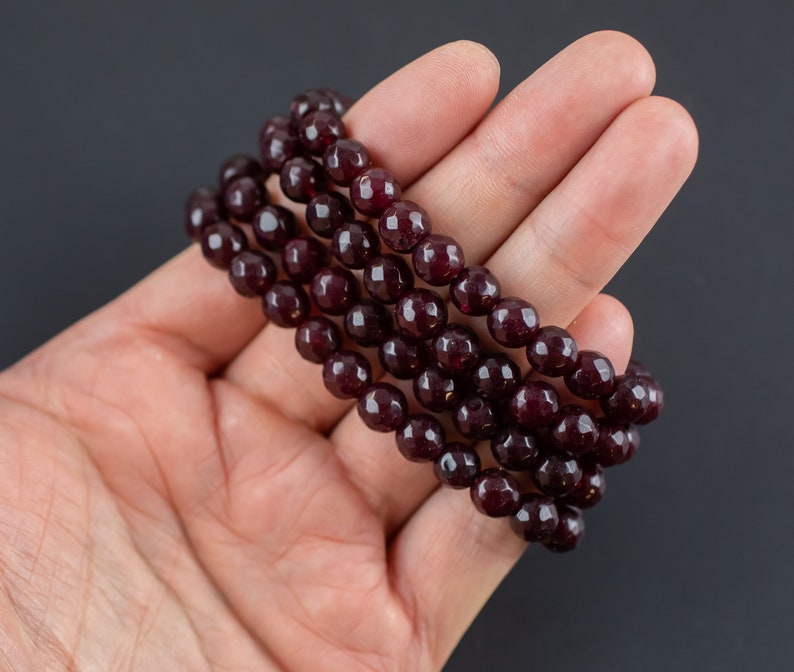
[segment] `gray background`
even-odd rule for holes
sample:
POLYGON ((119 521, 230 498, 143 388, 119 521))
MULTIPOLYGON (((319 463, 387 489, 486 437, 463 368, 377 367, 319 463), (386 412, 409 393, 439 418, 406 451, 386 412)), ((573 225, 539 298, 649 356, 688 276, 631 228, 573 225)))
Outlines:
POLYGON ((191 187, 213 180, 218 161, 236 151, 253 151, 260 120, 280 111, 292 95, 303 88, 328 84, 357 96, 397 67, 442 42, 465 37, 485 42, 502 60, 503 93, 567 43, 592 30, 611 27, 632 33, 650 49, 658 68, 658 93, 675 97, 690 109, 701 131, 701 156, 694 175, 655 230, 609 288, 634 311, 638 350, 665 382, 668 404, 663 421, 644 432, 642 449, 632 466, 615 470, 606 499, 588 518, 588 539, 576 553, 558 557, 532 547, 486 607, 449 662, 449 670, 735 670, 794 669, 792 490, 794 434, 791 407, 793 308, 792 174, 794 99, 794 2, 774 2, 575 2, 287 2, 3 2, 0 20, 0 198, 2 202, 0 257, 0 369, 124 289, 186 245, 181 232, 181 203, 191 187))

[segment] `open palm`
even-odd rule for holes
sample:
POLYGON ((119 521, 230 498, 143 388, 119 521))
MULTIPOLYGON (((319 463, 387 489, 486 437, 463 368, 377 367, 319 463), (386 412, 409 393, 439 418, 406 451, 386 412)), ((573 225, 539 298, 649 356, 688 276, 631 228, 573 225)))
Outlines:
MULTIPOLYGON (((294 354, 291 332, 266 325, 257 303, 235 296, 223 274, 208 267, 194 246, 103 309, 83 320, 0 375, 0 648, 4 669, 160 670, 431 670, 440 668, 471 621, 525 547, 504 522, 477 515, 466 493, 438 488, 429 466, 405 461, 394 448, 393 437, 365 429, 350 404, 331 397, 322 386, 319 369, 294 354)), ((413 62, 371 90, 346 116, 349 133, 367 145, 376 163, 394 172, 408 197, 427 207, 436 231, 456 236, 469 262, 486 264, 502 281, 503 294, 524 296, 536 305, 545 323, 567 324, 581 346, 605 352, 620 369, 629 360, 632 320, 622 304, 599 293, 660 215, 693 167, 698 142, 690 117, 674 101, 652 97, 654 67, 643 47, 621 33, 597 33, 576 42, 537 71, 488 113, 498 88, 499 66, 486 48, 465 41, 446 45, 413 62)))

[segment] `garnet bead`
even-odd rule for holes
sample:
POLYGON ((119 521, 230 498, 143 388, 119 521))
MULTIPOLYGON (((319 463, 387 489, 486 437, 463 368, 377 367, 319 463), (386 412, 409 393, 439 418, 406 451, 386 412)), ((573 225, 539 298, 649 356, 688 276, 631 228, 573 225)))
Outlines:
POLYGON ((323 111, 332 112, 336 111, 333 99, 325 93, 319 90, 311 89, 302 92, 293 99, 290 104, 290 112, 293 122, 297 124, 310 112, 319 110, 323 111))
POLYGON ((391 384, 378 382, 371 385, 358 400, 357 407, 358 413, 368 428, 381 432, 390 432, 401 426, 407 416, 407 402, 403 393, 391 384))
POLYGON ((443 485, 457 489, 470 488, 480 470, 481 465, 479 456, 471 447, 459 442, 450 442, 444 447, 444 451, 434 460, 433 471, 438 481, 443 485))
POLYGON ((554 387, 544 381, 526 381, 516 388, 510 400, 510 410, 517 423, 530 429, 549 425, 557 419, 560 407, 559 396, 554 387))
POLYGON ((550 428, 550 437, 555 446, 562 451, 577 456, 594 450, 598 440, 598 426, 595 418, 582 407, 574 405, 562 407, 557 422, 550 428))
POLYGON ((291 211, 283 207, 269 204, 257 212, 252 221, 252 230, 259 245, 268 251, 280 251, 287 242, 297 235, 298 228, 295 217, 291 211))
POLYGON ((275 280, 277 275, 276 266, 270 258, 258 251, 248 250, 243 250, 232 259, 229 268, 229 278, 232 285, 239 294, 246 297, 252 297, 264 294, 275 280))
POLYGON ((201 246, 203 255, 211 265, 224 270, 229 269, 232 261, 237 254, 247 248, 247 239, 242 229, 237 226, 222 221, 207 226, 202 232, 201 246))
POLYGON ((300 285, 291 281, 279 281, 272 284, 263 297, 263 310, 270 322, 280 327, 288 328, 295 327, 308 315, 310 308, 309 297, 300 285))
POLYGON ((627 460, 630 452, 631 437, 629 428, 623 424, 603 418, 598 420, 599 432, 599 439, 594 451, 588 456, 604 467, 614 466, 627 460))
POLYGON ((436 293, 430 290, 419 288, 405 293, 396 303, 395 314, 399 328, 408 336, 419 339, 428 339, 436 335, 447 323, 447 310, 444 300, 436 293))
POLYGON ((269 132, 260 134, 259 145, 262 165, 273 171, 280 171, 287 161, 301 154, 301 147, 297 135, 294 130, 286 128, 275 128, 269 132))
POLYGON ((427 350, 424 342, 413 339, 399 333, 395 333, 380 344, 378 351, 380 363, 387 372, 399 379, 413 379, 427 364, 427 350))
POLYGON ((349 139, 341 139, 329 146, 325 151, 323 161, 325 172, 332 181, 341 186, 349 186, 353 180, 365 170, 371 167, 371 161, 366 147, 357 141, 349 139))
POLYGON ((650 377, 651 375, 650 371, 643 364, 634 358, 630 359, 625 372, 627 375, 638 376, 646 376, 650 377))
POLYGON ((298 137, 303 147, 311 154, 322 157, 326 147, 347 135, 344 123, 334 112, 316 110, 306 114, 302 119, 298 129, 298 137))
POLYGON ((580 512, 576 509, 568 506, 560 505, 558 507, 559 521, 557 527, 550 537, 543 542, 544 546, 550 550, 556 552, 565 552, 573 550, 581 541, 584 535, 585 529, 584 520, 580 512))
POLYGON ((364 267, 363 282, 368 293, 375 299, 385 304, 394 304, 406 292, 413 288, 414 278, 412 271, 401 257, 391 254, 385 254, 371 258, 364 267))
POLYGON ((439 412, 452 409, 460 399, 460 391, 453 377, 435 366, 429 366, 424 369, 414 378, 413 387, 415 399, 425 408, 434 412, 439 412))
POLYGON ((615 388, 612 394, 608 397, 601 399, 601 406, 607 418, 626 424, 635 422, 641 419, 650 407, 650 392, 647 378, 638 376, 623 375, 615 377, 615 388))
POLYGON ((398 449, 403 456, 412 461, 431 461, 437 458, 444 450, 446 439, 445 430, 439 421, 431 415, 423 413, 407 415, 403 424, 396 431, 396 441, 398 449))
POLYGON ((385 244, 394 251, 404 253, 411 252, 418 243, 431 233, 431 222, 425 209, 411 201, 399 201, 387 208, 379 218, 378 229, 380 236, 385 244))
POLYGON ((476 440, 484 440, 490 438, 498 429, 498 411, 493 402, 474 394, 466 397, 454 408, 453 421, 459 433, 467 439, 476 440))
POLYGON ((531 366, 540 374, 553 377, 561 376, 575 368, 578 355, 578 349, 574 340, 566 330, 555 326, 546 326, 539 330, 534 340, 528 346, 526 352, 527 358, 531 366))
POLYGON ((333 232, 344 223, 354 219, 354 210, 348 199, 341 194, 334 192, 326 192, 314 196, 309 202, 306 208, 306 220, 309 227, 317 236, 329 239, 333 237, 333 232))
POLYGON ((521 299, 514 297, 509 297, 499 300, 488 315, 487 320, 488 329, 492 337, 501 345, 511 348, 516 348, 528 345, 538 330, 539 324, 538 314, 532 305, 521 299))
POLYGON ((370 347, 378 345, 390 335, 392 324, 390 313, 380 304, 370 300, 362 300, 352 305, 345 314, 344 328, 349 338, 362 347, 370 347))
POLYGON ((470 488, 470 495, 476 509, 489 517, 503 517, 508 516, 515 512, 519 506, 520 500, 519 486, 514 477, 502 469, 491 468, 480 472, 476 477, 470 488))
POLYGON ((379 217, 385 209, 401 198, 401 188, 395 177, 390 173, 380 168, 369 168, 354 178, 350 186, 350 198, 355 208, 364 215, 370 217, 379 217))
POLYGON ((250 222, 259 209, 268 203, 268 195, 261 180, 246 176, 234 178, 226 187, 224 193, 224 201, 227 211, 232 217, 245 222, 250 222))
POLYGON ((291 200, 301 203, 307 203, 315 196, 326 188, 325 177, 321 167, 313 160, 302 157, 295 157, 286 161, 281 169, 280 176, 280 185, 284 195, 291 200))
POLYGON ((332 253, 340 263, 348 268, 361 269, 365 267, 367 262, 378 254, 380 250, 380 241, 374 227, 365 221, 355 221, 342 223, 334 232, 332 240, 332 253))
POLYGON ((649 395, 648 399, 649 403, 648 409, 639 419, 635 421, 637 424, 644 425, 657 419, 664 407, 664 396, 662 388, 658 381, 648 375, 642 376, 647 384, 649 395))
POLYGON ((441 286, 448 285, 463 270, 465 263, 463 251, 459 244, 452 237, 436 234, 432 234, 422 239, 413 249, 412 258, 413 266, 417 276, 429 284, 435 286, 441 286))
POLYGON ((475 332, 469 328, 458 324, 447 324, 434 338, 432 345, 432 350, 437 365, 444 370, 452 374, 458 374, 470 370, 477 362, 480 353, 479 340, 475 332))
POLYGON ((521 378, 521 373, 519 367, 512 358, 505 354, 497 353, 483 354, 475 365, 472 374, 472 380, 475 387, 480 393, 489 398, 498 400, 510 397, 521 378))
POLYGON ((260 129, 259 134, 260 140, 278 130, 286 131, 290 131, 294 130, 294 125, 290 117, 283 115, 278 115, 264 121, 260 129))
POLYGON ((450 297, 453 303, 463 314, 477 316, 481 316, 489 314, 501 297, 501 290, 499 281, 487 268, 480 266, 470 266, 463 269, 455 278, 450 286, 450 297))
POLYGON ((333 89, 327 88, 323 88, 319 90, 332 100, 336 114, 341 118, 354 103, 354 100, 341 94, 333 89))
POLYGON ((302 358, 314 363, 322 363, 333 353, 339 349, 341 342, 341 337, 338 326, 323 316, 311 316, 299 324, 295 334, 295 346, 302 358))
POLYGON ((341 399, 356 398, 361 396, 371 383, 371 368, 367 359, 361 354, 354 351, 341 350, 330 355, 323 364, 323 382, 330 393, 341 399))
POLYGON ((587 350, 580 350, 575 368, 564 375, 564 381, 569 390, 575 395, 583 399, 594 399, 611 394, 614 388, 615 372, 610 360, 599 352, 587 350))
POLYGON ((537 440, 530 431, 513 424, 500 427, 491 439, 490 445, 493 456, 500 465, 506 469, 513 471, 525 471, 534 467, 539 455, 537 440))
POLYGON ((582 478, 573 491, 564 498, 565 503, 580 508, 589 508, 593 507, 600 502, 606 490, 606 482, 603 469, 597 465, 583 470, 582 478))
POLYGON ((247 155, 235 155, 226 160, 222 165, 220 169, 218 178, 221 189, 225 189, 232 181, 239 177, 251 177, 258 181, 264 181, 266 174, 260 163, 252 157, 247 155))
POLYGON ((310 287, 311 296, 318 308, 323 312, 330 315, 342 315, 359 297, 359 284, 356 278, 349 270, 339 267, 327 267, 318 271, 312 279, 310 287))
POLYGON ((185 203, 185 231, 192 240, 199 242, 201 241, 203 229, 209 225, 224 220, 224 210, 221 196, 216 189, 209 187, 201 187, 192 192, 185 203))
POLYGON ((327 265, 327 249, 313 236, 298 236, 287 242, 282 251, 282 267, 289 277, 299 283, 308 283, 317 271, 327 265))
POLYGON ((557 528, 559 521, 559 515, 554 501, 546 497, 531 494, 522 496, 518 509, 512 515, 510 519, 510 526, 516 535, 528 542, 534 542, 543 541, 549 538, 557 528))
POLYGON ((572 492, 582 478, 582 467, 575 458, 554 453, 549 453, 540 460, 532 473, 532 477, 535 484, 542 493, 549 496, 559 496, 572 492))

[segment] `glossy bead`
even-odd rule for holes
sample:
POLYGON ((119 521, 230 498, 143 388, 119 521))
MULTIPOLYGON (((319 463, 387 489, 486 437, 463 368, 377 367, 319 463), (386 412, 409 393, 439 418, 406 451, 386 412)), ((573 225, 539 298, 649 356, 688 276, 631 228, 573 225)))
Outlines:
POLYGON ((434 416, 423 413, 409 414, 403 423, 396 431, 396 441, 398 449, 406 459, 417 462, 434 460, 444 451, 446 439, 445 431, 442 425, 434 416))
POLYGON ((593 415, 580 406, 568 405, 560 409, 559 417, 550 430, 550 437, 556 448, 563 452, 578 456, 591 451, 595 449, 598 439, 598 425, 593 415))
POLYGON ((335 230, 348 221, 353 221, 355 213, 352 206, 347 198, 341 194, 334 192, 319 193, 311 199, 307 205, 305 215, 308 226, 318 236, 322 238, 331 239, 335 230))
POLYGON ((550 538, 557 528, 559 521, 559 516, 556 505, 552 499, 539 495, 529 494, 522 496, 518 509, 512 515, 510 519, 510 527, 516 535, 528 542, 539 542, 550 538))
POLYGON ((599 432, 599 439, 594 450, 588 457, 604 467, 608 467, 620 464, 629 458, 631 439, 629 426, 603 418, 598 420, 599 432))
POLYGON ((474 394, 466 397, 454 408, 453 421, 459 433, 467 439, 476 440, 485 440, 494 435, 499 426, 499 416, 498 411, 494 403, 480 396, 474 394))
POLYGON ((391 314, 380 304, 369 300, 361 300, 350 307, 345 314, 344 327, 349 338, 357 344, 363 347, 371 347, 380 344, 391 334, 392 328, 391 314))
POLYGON ((448 324, 440 330, 433 340, 431 349, 437 365, 444 370, 452 374, 458 374, 472 369, 477 362, 480 353, 479 340, 475 332, 470 328, 457 324, 448 324))
POLYGON ((259 141, 260 155, 262 165, 271 171, 281 171, 285 163, 301 154, 302 148, 295 131, 290 128, 276 128, 268 132, 260 135, 259 141))
POLYGON ((357 411, 366 426, 376 431, 383 432, 393 431, 402 425, 407 415, 407 402, 403 393, 391 384, 379 382, 371 385, 359 398, 357 404, 357 411))
POLYGON ((363 144, 351 139, 341 139, 326 148, 323 158, 323 166, 328 177, 338 185, 346 187, 350 185, 352 181, 364 171, 371 167, 371 161, 367 149, 363 144))
POLYGON ((638 376, 651 376, 649 369, 643 364, 639 361, 634 358, 630 359, 625 372, 627 375, 638 376))
POLYGON ((401 257, 391 254, 386 254, 373 257, 366 264, 363 275, 363 282, 367 291, 373 298, 385 304, 394 304, 405 293, 413 288, 414 277, 410 268, 401 257))
POLYGON ((394 333, 379 345, 378 352, 380 363, 387 372, 399 379, 413 379, 427 365, 427 349, 424 342, 410 338, 400 333, 394 333))
POLYGON ((487 268, 480 266, 470 266, 465 268, 455 277, 450 286, 450 297, 453 303, 463 314, 477 316, 488 315, 501 298, 501 289, 499 281, 487 268))
POLYGON ((192 192, 185 203, 185 230, 190 239, 199 242, 201 241, 203 229, 224 219, 225 213, 221 195, 216 189, 209 187, 201 187, 192 192))
POLYGON ((295 157, 286 161, 280 171, 280 186, 285 196, 291 200, 301 203, 307 203, 320 192, 325 190, 326 186, 325 177, 321 167, 313 160, 302 157, 295 157))
POLYGON ((521 372, 516 362, 506 354, 496 353, 488 353, 481 356, 474 366, 472 373, 472 381, 478 392, 488 398, 499 400, 510 397, 521 379, 521 372))
POLYGON ((648 398, 648 409, 640 418, 636 420, 636 424, 643 425, 656 420, 664 408, 664 395, 662 387, 657 380, 649 376, 643 376, 648 388, 649 395, 648 398))
POLYGON ((227 212, 235 219, 246 222, 250 222, 254 216, 268 201, 267 193, 263 184, 260 180, 247 176, 234 178, 227 186, 224 192, 224 202, 227 212))
POLYGON ((308 283, 319 270, 327 265, 328 257, 327 250, 318 239, 312 236, 296 236, 287 242, 282 251, 281 257, 282 261, 282 267, 289 277, 299 283, 308 283))
POLYGON ((327 147, 338 140, 346 137, 347 133, 344 124, 335 112, 316 110, 306 114, 302 119, 298 128, 298 137, 305 150, 309 153, 321 157, 327 147))
POLYGON ((581 541, 584 536, 585 528, 584 520, 581 514, 577 509, 562 505, 558 506, 559 521, 557 527, 550 537, 543 542, 544 546, 550 550, 556 552, 565 552, 573 550, 581 541))
POLYGON ((341 337, 338 326, 323 316, 310 316, 298 325, 295 334, 295 345, 299 354, 308 361, 319 364, 324 362, 330 355, 339 349, 341 342, 341 337))
POLYGON ((425 209, 411 201, 399 201, 390 206, 381 214, 378 224, 378 230, 383 243, 396 252, 406 253, 411 252, 418 243, 431 233, 431 222, 425 209))
POLYGON ((291 118, 284 115, 278 115, 265 120, 260 128, 259 135, 260 140, 264 137, 278 130, 287 131, 294 131, 295 126, 291 118))
POLYGON ((291 281, 279 281, 272 284, 263 297, 263 310, 270 322, 280 327, 288 328, 297 326, 308 315, 310 308, 309 298, 301 286, 291 281))
POLYGON ((650 407, 650 392, 647 377, 624 375, 615 377, 615 388, 612 394, 608 397, 601 399, 601 407, 607 417, 618 422, 626 424, 640 420, 650 407))
POLYGON ((415 399, 425 408, 434 412, 440 412, 454 408, 460 398, 460 392, 453 377, 435 366, 429 366, 424 369, 414 378, 413 387, 415 399))
POLYGON ((540 329, 532 342, 527 346, 526 355, 531 366, 540 374, 553 377, 561 376, 575 368, 578 356, 578 349, 574 340, 566 330, 555 326, 547 326, 540 329))
POLYGON ((332 100, 336 114, 341 118, 354 103, 353 99, 343 95, 331 88, 323 88, 319 90, 332 100))
POLYGON ((302 92, 295 96, 290 104, 290 113, 293 123, 297 125, 309 112, 318 110, 331 112, 335 112, 334 100, 321 90, 311 89, 302 92))
POLYGON ((341 350, 329 356, 323 364, 323 381, 326 387, 331 394, 341 399, 356 398, 360 397, 371 384, 371 368, 367 359, 361 354, 354 351, 341 350))
POLYGON ((520 502, 519 486, 514 477, 509 473, 501 469, 491 468, 480 472, 475 478, 470 488, 470 495, 475 508, 480 512, 490 517, 503 517, 511 515, 518 509, 520 502))
POLYGON ((516 388, 510 400, 510 410, 515 421, 526 428, 537 428, 549 425, 557 420, 560 408, 559 396, 554 387, 544 381, 526 381, 516 388))
POLYGON ((513 471, 525 471, 533 468, 537 461, 539 453, 537 440, 530 431, 517 425, 511 424, 500 427, 492 437, 490 443, 492 453, 497 462, 506 469, 513 471))
POLYGON ((573 491, 565 496, 564 500, 566 504, 581 508, 591 508, 598 504, 606 491, 606 482, 603 469, 596 465, 583 470, 582 478, 573 491))
POLYGON ((575 458, 555 453, 550 453, 540 458, 532 474, 532 478, 535 484, 542 493, 549 496, 560 496, 572 492, 582 478, 582 469, 580 464, 575 458))
POLYGON ((323 312, 330 315, 342 315, 359 297, 359 282, 352 273, 345 268, 336 267, 327 267, 318 271, 312 279, 310 286, 311 296, 318 308, 323 312))
POLYGON ((532 305, 522 299, 514 297, 508 297, 499 300, 488 315, 487 320, 487 327, 492 337, 501 345, 511 348, 523 347, 530 343, 537 332, 539 327, 539 319, 536 311, 532 305))
POLYGON ((259 245, 269 251, 280 251, 288 241, 297 235, 297 225, 294 214, 287 209, 277 205, 268 205, 258 211, 255 215, 252 222, 252 230, 259 245))
POLYGON ((367 222, 355 220, 356 221, 342 223, 333 233, 331 249, 334 256, 340 263, 348 268, 361 269, 365 267, 367 262, 378 254, 380 250, 380 241, 374 227, 367 222))
POLYGON ((385 209, 401 198, 401 188, 395 177, 391 173, 380 168, 368 168, 353 179, 350 185, 350 198, 355 208, 364 215, 370 217, 379 217, 385 209))
POLYGON ((231 261, 229 269, 229 279, 234 289, 242 296, 251 297, 263 295, 275 280, 277 275, 276 266, 270 258, 258 251, 250 250, 242 250, 231 261))
POLYGON ((456 489, 470 488, 480 470, 481 465, 479 455, 471 448, 463 443, 451 442, 444 447, 444 451, 434 460, 433 471, 440 484, 456 489))
POLYGON ((212 266, 225 270, 229 269, 232 261, 237 254, 247 248, 247 239, 242 229, 234 225, 222 221, 206 226, 202 233, 201 245, 203 256, 212 266))
POLYGON ((633 458, 640 444, 640 436, 638 427, 631 425, 628 431, 628 447, 626 455, 623 460, 623 464, 633 458))
POLYGON ((399 328, 408 336, 419 339, 428 339, 436 335, 447 323, 447 310, 444 300, 436 292, 418 287, 406 293, 396 302, 395 315, 399 328))
POLYGON ((250 156, 241 154, 233 156, 228 159, 221 165, 218 178, 220 189, 224 189, 234 180, 239 177, 249 177, 261 182, 266 178, 266 174, 260 163, 254 158, 250 156))
POLYGON ((580 350, 575 368, 564 375, 564 381, 569 390, 578 397, 584 399, 593 399, 611 394, 615 384, 615 370, 609 359, 597 351, 580 350))
POLYGON ((413 249, 412 260, 414 270, 417 276, 429 284, 435 286, 442 286, 450 284, 455 277, 463 270, 465 263, 463 251, 459 244, 452 237, 436 234, 432 234, 423 238, 413 249))

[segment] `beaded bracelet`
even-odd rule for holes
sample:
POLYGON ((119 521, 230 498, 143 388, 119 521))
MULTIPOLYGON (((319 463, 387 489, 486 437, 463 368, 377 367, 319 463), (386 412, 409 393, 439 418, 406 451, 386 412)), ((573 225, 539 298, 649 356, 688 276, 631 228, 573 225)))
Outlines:
POLYGON ((434 475, 443 486, 469 489, 475 508, 492 517, 509 516, 512 530, 526 541, 539 541, 554 552, 572 550, 585 533, 581 510, 599 502, 606 488, 603 468, 627 462, 640 444, 636 425, 654 421, 663 408, 663 390, 644 367, 632 359, 625 374, 616 376, 611 362, 599 352, 580 350, 568 332, 557 326, 542 326, 534 306, 518 297, 502 297, 499 281, 485 266, 466 266, 462 247, 451 237, 432 233, 430 218, 421 205, 402 199, 402 189, 392 174, 373 166, 365 146, 348 137, 342 117, 351 102, 326 88, 300 93, 291 103, 289 115, 266 120, 259 134, 261 162, 245 154, 232 157, 220 167, 219 188, 203 187, 191 193, 186 205, 186 230, 212 265, 227 271, 233 288, 244 297, 260 297, 268 320, 279 327, 296 327, 295 343, 300 356, 323 366, 323 383, 335 397, 356 399, 358 413, 367 426, 377 431, 396 431, 396 446, 408 460, 433 462, 434 475), (506 351, 483 351, 474 329, 449 320, 447 301, 431 287, 448 287, 451 304, 466 318, 485 317, 488 334, 503 348, 523 348, 532 371, 522 380, 520 367, 506 351), (411 413, 404 392, 388 382, 373 382, 370 361, 357 348, 375 348, 383 369, 397 379, 412 380, 414 397, 424 411, 411 413), (271 203, 264 181, 276 172, 284 197, 305 205, 306 235, 291 210, 271 203), (483 468, 474 444, 487 439, 499 468, 483 468), (557 387, 537 377, 562 378, 568 392, 585 403, 563 405, 557 387), (522 490, 512 472, 528 472, 533 483, 522 490), (457 436, 448 438, 440 414, 449 414, 457 436), (249 225, 259 249, 251 249, 242 225, 249 225), (336 323, 326 315, 342 319, 347 343, 336 323), (349 198, 328 185, 328 180, 349 192, 349 198), (602 414, 589 410, 597 400, 602 414), (382 243, 395 253, 381 253, 382 243), (362 298, 362 284, 371 298, 362 298))

